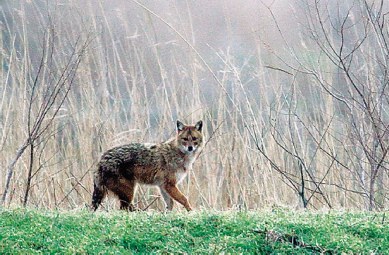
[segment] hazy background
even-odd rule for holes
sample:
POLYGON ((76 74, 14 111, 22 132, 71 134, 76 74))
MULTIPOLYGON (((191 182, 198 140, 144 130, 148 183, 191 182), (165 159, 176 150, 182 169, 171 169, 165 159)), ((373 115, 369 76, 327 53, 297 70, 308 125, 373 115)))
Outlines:
MULTIPOLYGON (((7 191, 3 206, 26 206, 49 208, 79 208, 89 204, 93 185, 93 172, 102 152, 114 146, 131 142, 160 142, 174 135, 176 118, 191 124, 202 118, 205 124, 204 131, 208 140, 188 179, 180 186, 195 208, 243 208, 256 209, 273 206, 329 208, 386 209, 388 202, 389 94, 388 87, 389 39, 387 18, 388 4, 383 1, 307 1, 303 0, 281 1, 92 1, 29 1, 0 1, 0 59, 1 63, 0 110, 0 193, 7 191), (58 88, 58 93, 41 123, 42 130, 32 143, 28 125, 38 119, 51 95, 58 88), (64 73, 73 78, 64 79, 64 73), (76 65, 75 55, 81 62, 76 65)), ((139 207, 163 208, 155 188, 141 187, 136 198, 139 207)), ((105 201, 105 208, 117 207, 116 200, 111 198, 105 201)))

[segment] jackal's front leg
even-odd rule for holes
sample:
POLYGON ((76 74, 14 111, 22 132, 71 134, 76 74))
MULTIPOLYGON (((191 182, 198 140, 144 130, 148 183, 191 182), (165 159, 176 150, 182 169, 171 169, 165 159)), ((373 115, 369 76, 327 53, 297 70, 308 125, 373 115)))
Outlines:
POLYGON ((173 200, 169 194, 167 193, 163 187, 160 187, 160 190, 163 198, 166 204, 166 209, 170 211, 173 209, 173 204, 174 204, 173 200))
POLYGON ((192 209, 188 201, 188 200, 180 191, 175 185, 171 184, 167 183, 169 184, 165 184, 164 189, 170 196, 172 198, 184 206, 187 210, 187 211, 191 211, 192 209))

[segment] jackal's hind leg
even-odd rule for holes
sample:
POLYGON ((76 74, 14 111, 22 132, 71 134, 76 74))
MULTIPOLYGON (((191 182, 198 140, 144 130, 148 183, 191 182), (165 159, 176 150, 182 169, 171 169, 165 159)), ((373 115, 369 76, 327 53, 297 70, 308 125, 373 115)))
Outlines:
POLYGON ((136 211, 137 209, 133 204, 134 195, 136 190, 136 184, 134 181, 130 181, 126 180, 127 181, 119 181, 121 182, 115 184, 115 186, 111 188, 112 192, 117 195, 120 201, 120 210, 136 211))

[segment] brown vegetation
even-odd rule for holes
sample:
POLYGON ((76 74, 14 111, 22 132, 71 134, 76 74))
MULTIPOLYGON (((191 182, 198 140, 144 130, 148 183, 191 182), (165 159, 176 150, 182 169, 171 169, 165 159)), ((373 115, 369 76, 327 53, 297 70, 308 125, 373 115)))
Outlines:
MULTIPOLYGON (((389 54, 388 7, 385 1, 245 1, 245 5, 238 1, 141 1, 14 1, 1 4, 0 72, 2 84, 0 88, 0 193, 4 199, 3 206, 23 205, 50 208, 75 208, 89 204, 93 186, 93 173, 101 153, 112 147, 132 142, 158 142, 172 136, 176 118, 191 123, 199 119, 204 120, 205 146, 188 179, 183 182, 181 188, 195 208, 244 208, 255 209, 275 205, 315 208, 333 208, 384 209, 388 204, 389 171, 388 153, 389 143, 389 54), (56 90, 55 84, 63 84, 63 90, 56 90), (63 79, 67 73, 71 79, 63 79)), ((159 194, 154 188, 141 187, 135 200, 140 208, 146 208, 159 194)), ((158 199, 151 207, 163 208, 163 202, 158 199)), ((115 199, 106 202, 107 207, 117 206, 115 199)))

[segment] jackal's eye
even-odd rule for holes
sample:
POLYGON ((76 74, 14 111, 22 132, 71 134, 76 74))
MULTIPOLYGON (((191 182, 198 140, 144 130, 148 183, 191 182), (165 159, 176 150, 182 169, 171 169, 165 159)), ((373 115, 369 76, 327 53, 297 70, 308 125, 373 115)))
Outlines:
POLYGON ((188 141, 188 138, 183 138, 184 141, 188 141))
POLYGON ((197 137, 192 137, 192 140, 195 141, 197 140, 197 137))

